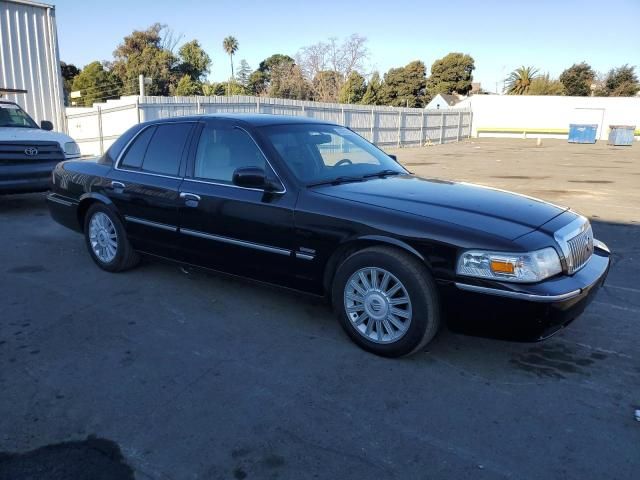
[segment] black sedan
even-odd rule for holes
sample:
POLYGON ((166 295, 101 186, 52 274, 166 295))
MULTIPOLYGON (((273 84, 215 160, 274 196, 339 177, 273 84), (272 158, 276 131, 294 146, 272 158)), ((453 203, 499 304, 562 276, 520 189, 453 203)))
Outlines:
POLYGON ((610 264, 608 247, 594 239, 589 221, 568 209, 512 193, 470 184, 424 179, 412 175, 388 155, 345 127, 307 118, 261 115, 223 115, 165 119, 136 125, 123 134, 100 159, 92 161, 65 161, 55 168, 48 202, 52 216, 63 225, 84 233, 89 253, 100 268, 114 272, 134 267, 142 254, 251 278, 329 297, 347 334, 364 349, 385 356, 403 356, 421 349, 435 336, 444 318, 471 317, 477 322, 500 320, 534 332, 534 339, 544 338, 579 316, 604 281, 610 264))

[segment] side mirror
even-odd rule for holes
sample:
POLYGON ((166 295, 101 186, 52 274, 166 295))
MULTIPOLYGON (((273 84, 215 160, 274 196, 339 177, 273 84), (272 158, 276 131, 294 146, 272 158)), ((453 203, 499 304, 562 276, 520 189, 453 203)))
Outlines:
POLYGON ((41 129, 47 131, 52 131, 53 129, 53 123, 47 120, 42 120, 40 125, 41 129))
POLYGON ((397 156, 394 154, 387 154, 388 156, 396 162, 398 162, 397 156))
POLYGON ((264 169, 257 167, 243 167, 235 170, 232 177, 233 184, 239 186, 249 188, 265 188, 266 182, 266 177, 264 169))

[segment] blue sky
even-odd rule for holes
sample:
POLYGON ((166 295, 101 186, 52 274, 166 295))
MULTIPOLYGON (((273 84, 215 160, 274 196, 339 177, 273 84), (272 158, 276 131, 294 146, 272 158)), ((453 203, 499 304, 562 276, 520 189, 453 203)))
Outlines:
POLYGON ((493 90, 511 70, 522 64, 535 66, 555 76, 574 62, 587 61, 599 72, 626 63, 640 67, 640 0, 579 1, 567 0, 525 2, 485 0, 476 1, 378 0, 359 2, 327 0, 308 2, 301 0, 242 1, 216 0, 203 1, 185 0, 111 0, 105 4, 76 0, 53 0, 56 10, 61 60, 82 66, 94 60, 109 60, 116 45, 134 29, 143 29, 155 22, 167 24, 186 41, 197 38, 214 61, 210 79, 218 82, 229 77, 229 61, 221 46, 224 36, 233 35, 240 41, 236 64, 244 57, 254 69, 261 60, 274 53, 295 54, 301 47, 335 36, 340 38, 356 33, 367 37, 370 52, 369 67, 383 73, 391 67, 403 65, 415 59, 423 60, 429 69, 433 61, 454 50, 472 54, 476 63, 475 79, 487 90, 493 90))

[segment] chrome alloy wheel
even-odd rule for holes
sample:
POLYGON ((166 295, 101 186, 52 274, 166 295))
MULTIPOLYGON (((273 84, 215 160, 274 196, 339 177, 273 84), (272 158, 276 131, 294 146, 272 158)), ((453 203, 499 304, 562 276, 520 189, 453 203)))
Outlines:
POLYGON ((92 217, 89 224, 89 236, 91 247, 94 253, 99 260, 104 263, 109 263, 114 260, 117 252, 117 232, 115 226, 109 217, 104 212, 96 212, 92 217))
POLYGON ((382 344, 395 342, 405 335, 409 328, 412 317, 411 301, 407 290, 397 277, 382 268, 374 267, 364 267, 353 273, 345 285, 344 294, 344 306, 348 317, 355 329, 369 341, 382 344))

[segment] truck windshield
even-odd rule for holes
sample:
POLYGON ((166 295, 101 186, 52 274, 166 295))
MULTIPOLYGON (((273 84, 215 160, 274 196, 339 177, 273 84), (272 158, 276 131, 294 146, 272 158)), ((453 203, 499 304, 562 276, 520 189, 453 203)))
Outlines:
POLYGON ((30 118, 28 114, 21 109, 18 105, 10 103, 0 103, 0 128, 4 127, 23 128, 39 128, 37 124, 30 118))

